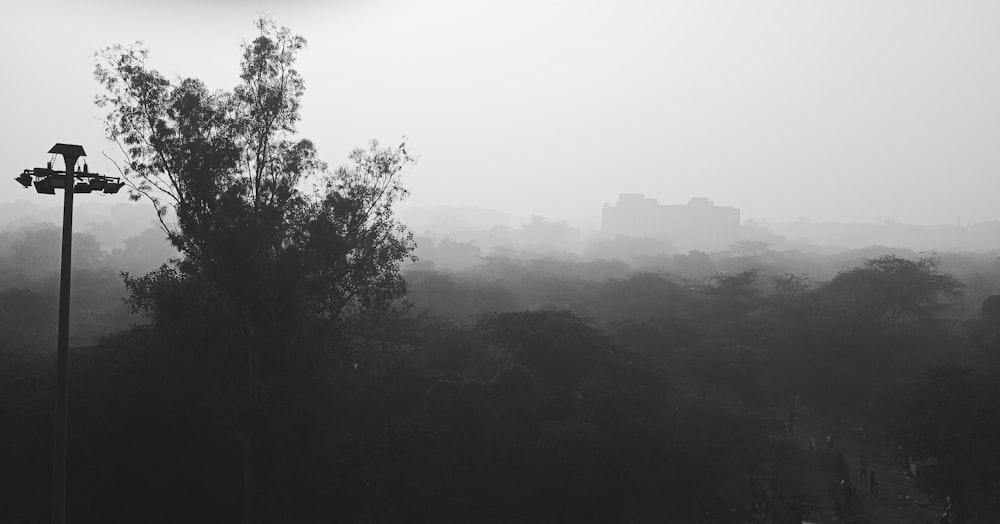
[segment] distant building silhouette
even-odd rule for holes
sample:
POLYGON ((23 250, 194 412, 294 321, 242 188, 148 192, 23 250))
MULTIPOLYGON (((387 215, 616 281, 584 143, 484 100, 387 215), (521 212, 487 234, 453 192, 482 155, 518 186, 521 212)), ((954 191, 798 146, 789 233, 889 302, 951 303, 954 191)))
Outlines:
POLYGON ((622 193, 616 205, 604 204, 602 219, 602 230, 605 235, 612 236, 644 237, 669 240, 680 250, 716 250, 723 249, 740 239, 740 210, 732 207, 716 206, 710 199, 702 197, 693 198, 685 205, 662 205, 654 198, 635 193, 622 193))

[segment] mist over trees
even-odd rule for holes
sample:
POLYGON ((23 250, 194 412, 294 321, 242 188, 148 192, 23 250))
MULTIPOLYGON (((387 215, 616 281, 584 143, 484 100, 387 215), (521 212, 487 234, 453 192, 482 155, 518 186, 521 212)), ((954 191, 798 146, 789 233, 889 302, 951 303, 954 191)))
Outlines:
MULTIPOLYGON (((471 226, 414 235, 396 211, 407 192, 402 177, 413 160, 405 145, 356 148, 346 166, 330 170, 312 142, 296 135, 305 83, 294 67, 306 40, 262 17, 242 49, 239 83, 230 91, 212 91, 198 79, 171 79, 149 67, 151 53, 141 46, 113 46, 98 53, 96 70, 109 137, 121 145, 120 168, 131 184, 131 196, 148 204, 159 226, 117 239, 74 233, 68 513, 74 522, 582 522, 799 523, 804 519, 903 522, 930 520, 945 510, 952 522, 987 522, 1000 512, 998 373, 1000 369, 1000 259, 995 252, 920 252, 882 247, 825 251, 785 242, 760 230, 719 252, 677 251, 669 242, 624 237, 592 238, 564 222, 534 216, 519 226, 488 226, 497 216, 487 213, 471 226), (866 451, 886 499, 842 488, 866 451)), ((48 509, 59 229, 48 224, 15 222, 0 234, 0 424, 17 430, 0 432, 0 522, 42 522, 48 509)))

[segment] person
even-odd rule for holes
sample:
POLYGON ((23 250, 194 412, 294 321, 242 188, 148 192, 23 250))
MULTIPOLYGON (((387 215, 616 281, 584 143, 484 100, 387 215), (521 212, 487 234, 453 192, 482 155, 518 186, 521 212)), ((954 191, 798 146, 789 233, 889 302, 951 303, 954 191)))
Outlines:
POLYGON ((951 500, 950 495, 946 496, 945 504, 943 508, 943 511, 939 517, 939 523, 951 523, 951 513, 953 508, 951 500))
POLYGON ((850 482, 848 478, 844 478, 840 483, 841 489, 841 493, 844 500, 844 504, 846 509, 850 510, 851 506, 851 499, 853 495, 853 490, 850 482))
POLYGON ((816 451, 817 449, 816 443, 815 439, 813 435, 810 435, 809 439, 810 441, 810 447, 811 451, 816 451))
POLYGON ((878 498, 879 494, 879 486, 878 482, 875 477, 874 471, 870 471, 868 475, 869 479, 869 490, 870 494, 876 498, 878 498))
POLYGON ((832 450, 834 446, 833 437, 829 433, 826 437, 827 447, 832 450))
POLYGON ((860 473, 861 481, 864 482, 867 480, 867 471, 869 463, 867 459, 863 453, 860 460, 860 473))

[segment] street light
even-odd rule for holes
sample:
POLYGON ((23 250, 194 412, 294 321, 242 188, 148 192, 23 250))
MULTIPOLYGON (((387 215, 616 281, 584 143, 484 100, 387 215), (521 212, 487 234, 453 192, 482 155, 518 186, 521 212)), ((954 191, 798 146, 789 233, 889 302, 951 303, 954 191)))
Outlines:
POLYGON ((20 184, 26 188, 30 187, 32 184, 32 177, 31 173, 26 170, 19 176, 15 178, 20 184))
POLYGON ((48 152, 61 155, 64 159, 65 171, 54 171, 50 161, 45 168, 25 169, 15 180, 26 189, 33 184, 39 194, 54 194, 57 188, 64 189, 64 199, 60 280, 57 353, 57 387, 54 429, 52 518, 53 524, 65 524, 66 468, 68 396, 68 345, 73 197, 74 193, 88 193, 100 186, 104 193, 115 194, 124 184, 118 179, 90 172, 85 162, 82 171, 74 171, 78 160, 86 155, 82 146, 57 143, 48 152))

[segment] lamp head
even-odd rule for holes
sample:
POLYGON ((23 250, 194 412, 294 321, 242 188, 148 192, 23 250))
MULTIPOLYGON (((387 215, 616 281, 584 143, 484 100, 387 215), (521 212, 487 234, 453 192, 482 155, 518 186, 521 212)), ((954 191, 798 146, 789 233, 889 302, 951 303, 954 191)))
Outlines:
POLYGON ((51 178, 44 178, 33 183, 37 192, 41 194, 55 194, 54 186, 53 186, 51 178))
POLYGON ((125 184, 121 182, 117 182, 107 181, 103 188, 103 192, 107 194, 116 194, 125 184))

